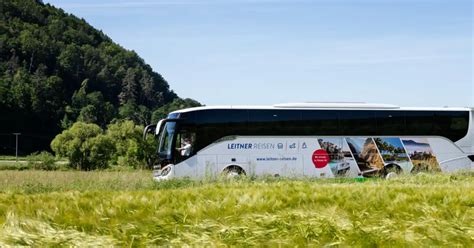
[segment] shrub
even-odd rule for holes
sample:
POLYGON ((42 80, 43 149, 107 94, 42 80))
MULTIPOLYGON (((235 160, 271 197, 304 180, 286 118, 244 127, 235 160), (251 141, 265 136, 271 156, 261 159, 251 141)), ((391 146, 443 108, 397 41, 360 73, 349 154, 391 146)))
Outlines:
POLYGON ((44 151, 40 152, 42 153, 37 153, 37 152, 30 155, 26 157, 27 163, 29 168, 41 170, 56 170, 59 168, 56 164, 56 160, 54 156, 48 152, 44 151))
POLYGON ((108 125, 106 133, 107 137, 113 140, 113 144, 115 149, 115 153, 111 157, 111 163, 121 166, 130 166, 135 168, 139 166, 141 160, 143 160, 143 152, 140 148, 142 140, 141 133, 142 128, 135 125, 133 121, 128 120, 108 125))
POLYGON ((109 139, 113 141, 114 149, 114 153, 111 157, 111 163, 122 167, 125 166, 129 166, 135 168, 144 168, 150 158, 154 152, 155 145, 151 139, 144 141, 142 137, 143 126, 137 125, 132 121, 128 120, 108 125, 106 135, 109 139))
POLYGON ((67 157, 70 161, 69 165, 74 168, 82 170, 89 170, 107 168, 109 159, 114 151, 114 147, 110 138, 103 134, 102 129, 97 125, 80 122, 76 122, 73 126, 55 137, 51 144, 51 148, 58 156, 67 157))
POLYGON ((143 169, 152 164, 156 157, 156 139, 150 138, 144 141, 142 137, 143 126, 137 125, 132 121, 128 120, 109 124, 105 133, 98 125, 79 122, 75 123, 71 127, 55 137, 51 144, 52 150, 59 156, 68 158, 70 162, 69 166, 76 169, 84 170, 103 169, 107 168, 111 165, 122 167, 138 168, 143 169))

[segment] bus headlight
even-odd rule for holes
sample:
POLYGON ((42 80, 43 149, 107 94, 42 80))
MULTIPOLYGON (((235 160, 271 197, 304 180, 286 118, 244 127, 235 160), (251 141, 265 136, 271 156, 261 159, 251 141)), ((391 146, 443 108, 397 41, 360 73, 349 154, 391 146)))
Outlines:
POLYGON ((167 166, 161 170, 160 175, 160 176, 164 176, 163 177, 168 175, 171 171, 172 167, 170 164, 169 166, 167 166))

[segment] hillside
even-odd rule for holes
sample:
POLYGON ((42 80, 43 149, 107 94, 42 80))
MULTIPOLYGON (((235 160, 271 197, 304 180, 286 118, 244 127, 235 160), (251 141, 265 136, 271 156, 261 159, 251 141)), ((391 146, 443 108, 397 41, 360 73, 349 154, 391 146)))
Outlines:
MULTIPOLYGON (((179 99, 162 76, 154 71, 133 51, 126 50, 114 42, 102 32, 94 28, 85 21, 41 1, 26 0, 0 1, 0 122, 0 153, 10 153, 15 144, 12 132, 21 132, 21 147, 23 153, 49 148, 49 143, 56 134, 76 121, 96 123, 103 127, 115 119, 130 119, 140 124, 148 124, 151 120, 152 113, 164 105, 179 99)), ((189 100, 190 105, 200 105, 196 101, 189 100)))

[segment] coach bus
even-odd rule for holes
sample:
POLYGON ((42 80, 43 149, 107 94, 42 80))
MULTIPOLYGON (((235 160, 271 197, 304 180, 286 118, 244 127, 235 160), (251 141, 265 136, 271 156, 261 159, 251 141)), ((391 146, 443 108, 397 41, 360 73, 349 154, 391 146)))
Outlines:
POLYGON ((144 134, 153 133, 158 140, 157 152, 159 157, 159 165, 154 166, 154 178, 158 180, 183 177, 198 178, 224 176, 231 177, 242 175, 253 176, 265 175, 289 177, 361 177, 381 176, 388 177, 403 173, 416 173, 424 171, 450 172, 474 169, 474 108, 409 108, 386 104, 348 103, 294 103, 269 106, 207 106, 184 109, 172 112, 157 124, 145 128, 144 134))

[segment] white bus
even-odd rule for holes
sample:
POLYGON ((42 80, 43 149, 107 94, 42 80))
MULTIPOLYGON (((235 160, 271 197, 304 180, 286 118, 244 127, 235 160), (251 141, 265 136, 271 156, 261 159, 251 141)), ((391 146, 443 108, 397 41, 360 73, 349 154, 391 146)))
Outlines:
POLYGON ((474 108, 409 108, 386 104, 346 103, 295 103, 270 106, 211 106, 183 109, 171 113, 156 125, 146 127, 144 133, 153 132, 159 142, 157 151, 160 159, 159 165, 154 166, 154 178, 158 180, 186 177, 193 178, 215 177, 223 174, 228 176, 243 175, 254 176, 265 175, 289 177, 319 177, 323 178, 346 177, 392 176, 401 173, 414 173, 422 171, 436 171, 449 172, 474 169, 474 108))

